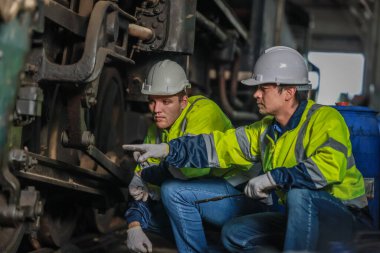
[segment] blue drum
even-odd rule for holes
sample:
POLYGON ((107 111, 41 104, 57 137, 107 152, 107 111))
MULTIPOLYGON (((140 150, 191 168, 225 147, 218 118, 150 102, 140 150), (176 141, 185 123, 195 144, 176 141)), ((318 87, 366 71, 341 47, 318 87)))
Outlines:
POLYGON ((366 190, 369 201, 369 208, 373 218, 374 218, 374 225, 379 229, 379 205, 380 199, 379 195, 380 155, 380 133, 378 120, 376 116, 377 112, 372 110, 367 107, 357 106, 334 106, 343 116, 350 131, 350 137, 352 145, 352 149, 357 167, 361 172, 366 182, 366 190))

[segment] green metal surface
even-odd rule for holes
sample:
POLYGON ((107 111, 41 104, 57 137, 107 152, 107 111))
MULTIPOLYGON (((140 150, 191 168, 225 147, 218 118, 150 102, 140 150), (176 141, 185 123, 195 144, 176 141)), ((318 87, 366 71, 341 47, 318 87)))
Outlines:
POLYGON ((9 123, 10 116, 13 110, 15 100, 20 80, 19 75, 24 63, 25 56, 29 50, 30 45, 29 38, 29 30, 31 19, 31 13, 22 13, 17 18, 5 23, 4 22, 0 23, 0 150, 2 158, 6 149, 9 123))

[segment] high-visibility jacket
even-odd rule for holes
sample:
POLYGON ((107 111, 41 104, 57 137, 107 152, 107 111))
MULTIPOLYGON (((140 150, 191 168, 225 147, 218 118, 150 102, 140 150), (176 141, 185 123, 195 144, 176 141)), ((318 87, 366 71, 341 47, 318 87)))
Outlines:
MULTIPOLYGON (((203 96, 197 95, 199 96, 193 96, 188 99, 189 102, 178 118, 169 129, 162 130, 157 128, 155 124, 152 124, 148 130, 144 143, 154 144, 161 143, 166 143, 176 138, 183 136, 190 136, 202 134, 208 134, 214 131, 219 131, 223 132, 234 127, 232 123, 215 102, 203 96)), ((191 178, 205 176, 215 176, 227 178, 233 176, 241 170, 234 168, 229 168, 228 170, 215 168, 211 170, 206 166, 201 169, 196 169, 184 167, 180 168, 180 175, 174 175, 183 178, 191 178)), ((149 165, 157 164, 161 161, 157 159, 148 159, 149 165)), ((136 171, 141 170, 140 166, 137 166, 136 171)))
POLYGON ((339 199, 346 204, 361 208, 367 205, 363 178, 356 166, 352 152, 348 128, 343 118, 338 111, 331 107, 319 105, 310 100, 304 102, 294 114, 299 114, 298 120, 292 122, 293 126, 286 130, 278 138, 273 128, 276 122, 272 116, 268 116, 259 121, 247 126, 229 130, 223 133, 216 131, 211 134, 192 137, 184 137, 170 141, 170 153, 165 159, 168 163, 176 167, 186 166, 193 167, 209 167, 228 168, 234 165, 240 165, 244 166, 261 161, 264 172, 270 172, 275 182, 284 188, 280 191, 280 199, 285 202, 285 194, 287 189, 294 188, 323 189, 339 199), (185 150, 193 150, 191 155, 184 154, 185 150))

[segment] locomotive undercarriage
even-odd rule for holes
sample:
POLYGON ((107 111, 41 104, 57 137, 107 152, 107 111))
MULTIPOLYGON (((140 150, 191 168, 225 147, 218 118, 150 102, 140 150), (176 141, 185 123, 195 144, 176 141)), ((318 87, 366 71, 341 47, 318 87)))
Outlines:
MULTIPOLYGON (((128 200, 127 186, 132 177, 135 164, 130 154, 122 153, 121 144, 142 142, 147 128, 151 121, 146 105, 146 97, 141 95, 140 91, 147 69, 158 60, 168 58, 175 60, 191 71, 188 74, 195 93, 202 93, 217 99, 232 119, 250 121, 258 118, 255 113, 246 111, 247 104, 243 104, 237 97, 237 57, 241 54, 239 41, 247 41, 247 33, 222 1, 214 1, 213 7, 219 8, 217 14, 226 17, 219 25, 201 13, 208 8, 208 4, 192 1, 170 0, 103 1, 91 0, 24 0, 34 2, 36 7, 33 11, 19 9, 31 15, 30 50, 24 64, 20 65, 21 77, 13 112, 9 112, 12 124, 8 129, 7 155, 2 159, 0 175, 0 252, 88 252, 77 246, 90 241, 102 241, 99 247, 107 248, 107 235, 114 235, 112 242, 125 240, 125 223, 123 216, 128 200), (209 69, 216 69, 217 80, 209 80, 209 69), (204 44, 204 36, 211 36, 213 45, 204 44), (226 84, 230 84, 233 99, 229 98, 226 84), (226 78, 225 70, 230 70, 230 78, 226 78), (211 47, 214 51, 210 56, 206 53, 211 47), (71 243, 76 240, 81 242, 76 245, 71 243), (222 28, 226 23, 229 28, 222 28), (215 87, 220 90, 216 94, 215 87)), ((156 246, 166 240, 156 239, 156 246)), ((239 94, 245 97, 248 92, 243 90, 239 94)))

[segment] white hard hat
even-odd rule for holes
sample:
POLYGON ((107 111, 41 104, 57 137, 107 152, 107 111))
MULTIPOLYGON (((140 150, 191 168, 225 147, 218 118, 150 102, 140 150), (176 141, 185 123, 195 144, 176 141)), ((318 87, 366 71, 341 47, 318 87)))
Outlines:
POLYGON ((187 79, 184 69, 180 65, 173 61, 169 60, 163 60, 153 65, 148 74, 147 79, 143 82, 141 93, 148 95, 173 95, 179 93, 187 88, 192 87, 187 79))
POLYGON ((308 79, 308 69, 305 61, 302 55, 295 50, 291 48, 283 46, 277 46, 268 49, 260 56, 255 65, 253 74, 251 78, 242 81, 243 84, 251 86, 269 83, 275 83, 278 85, 293 85, 297 87, 297 90, 307 90, 311 88, 310 82, 308 79))

